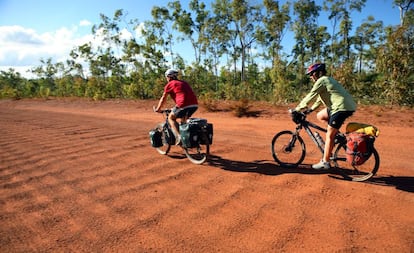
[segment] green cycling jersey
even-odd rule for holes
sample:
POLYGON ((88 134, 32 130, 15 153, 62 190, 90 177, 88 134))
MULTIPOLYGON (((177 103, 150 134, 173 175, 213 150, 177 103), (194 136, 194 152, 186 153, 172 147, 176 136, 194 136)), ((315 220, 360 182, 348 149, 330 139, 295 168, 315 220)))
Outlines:
POLYGON ((295 110, 299 111, 303 109, 308 107, 309 102, 316 98, 315 102, 310 109, 314 110, 317 109, 322 103, 330 110, 331 114, 341 111, 355 111, 357 106, 351 94, 338 82, 334 78, 326 76, 322 76, 315 82, 310 92, 306 95, 295 109, 295 110))

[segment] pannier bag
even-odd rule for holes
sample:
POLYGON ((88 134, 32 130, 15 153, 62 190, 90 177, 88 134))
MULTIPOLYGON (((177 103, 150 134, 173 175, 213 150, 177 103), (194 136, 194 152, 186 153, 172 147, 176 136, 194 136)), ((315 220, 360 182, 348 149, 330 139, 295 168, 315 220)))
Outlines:
POLYGON ((191 118, 186 122, 188 123, 182 124, 180 126, 180 132, 182 144, 184 148, 190 148, 197 147, 198 144, 206 144, 204 140, 201 139, 201 131, 202 127, 206 127, 207 129, 208 138, 209 144, 212 144, 213 134, 213 124, 209 123, 208 124, 206 119, 198 118, 191 118))
POLYGON ((172 128, 168 128, 168 134, 169 135, 165 134, 165 142, 171 145, 175 145, 175 136, 171 129, 172 128))
POLYGON ((152 147, 159 147, 163 146, 162 137, 162 133, 157 129, 153 129, 149 131, 150 142, 151 142, 152 147))
POLYGON ((352 165, 362 165, 372 154, 373 147, 375 139, 379 134, 379 130, 374 126, 368 124, 352 122, 346 126, 347 150, 346 148, 347 157, 347 161, 352 165))
POLYGON ((378 137, 380 132, 378 128, 372 125, 363 123, 351 122, 347 124, 346 129, 346 133, 354 132, 363 133, 376 137, 378 137))
MULTIPOLYGON (((207 123, 207 136, 208 138, 209 144, 210 146, 213 142, 213 124, 211 123, 207 123)), ((204 140, 202 138, 200 143, 205 145, 206 144, 204 140)))
POLYGON ((372 154, 373 145, 375 140, 375 137, 364 133, 352 132, 347 134, 347 146, 346 150, 347 162, 353 165, 362 165, 365 161, 369 159, 372 154))

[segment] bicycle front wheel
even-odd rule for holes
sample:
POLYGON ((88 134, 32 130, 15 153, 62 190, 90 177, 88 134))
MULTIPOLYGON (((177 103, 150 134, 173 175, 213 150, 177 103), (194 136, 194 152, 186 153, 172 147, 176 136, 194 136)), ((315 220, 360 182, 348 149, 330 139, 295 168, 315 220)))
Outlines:
POLYGON ((375 148, 373 148, 371 156, 364 163, 360 165, 352 165, 347 161, 346 156, 346 144, 342 144, 337 147, 332 158, 335 168, 344 179, 352 181, 356 181, 360 182, 365 181, 373 177, 377 172, 379 168, 380 162, 379 154, 375 148))
POLYGON ((306 153, 305 143, 301 137, 291 131, 285 130, 287 131, 282 131, 278 133, 274 136, 272 140, 271 147, 272 155, 274 159, 279 165, 288 167, 289 166, 297 166, 302 163, 305 157, 306 153))
POLYGON ((185 153, 187 157, 192 163, 197 164, 201 164, 205 162, 206 161, 209 154, 209 143, 207 135, 204 133, 200 136, 203 140, 203 144, 198 143, 196 147, 192 148, 184 148, 185 153))

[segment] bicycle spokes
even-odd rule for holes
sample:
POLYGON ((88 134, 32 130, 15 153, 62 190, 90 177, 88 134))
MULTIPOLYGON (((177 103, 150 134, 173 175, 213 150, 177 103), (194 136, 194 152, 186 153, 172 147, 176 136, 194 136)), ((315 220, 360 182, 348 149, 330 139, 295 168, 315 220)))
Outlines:
POLYGON ((287 145, 283 148, 283 152, 288 153, 292 152, 292 151, 295 146, 296 141, 297 139, 295 135, 292 135, 292 137, 287 145))

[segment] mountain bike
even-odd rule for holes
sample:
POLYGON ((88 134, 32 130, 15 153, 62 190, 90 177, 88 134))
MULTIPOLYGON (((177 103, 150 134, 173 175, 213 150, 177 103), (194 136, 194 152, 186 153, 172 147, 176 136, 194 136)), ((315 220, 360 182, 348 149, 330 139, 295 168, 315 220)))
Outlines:
MULTIPOLYGON (((293 112, 289 110, 292 116, 292 120, 296 123, 296 127, 295 131, 285 130, 278 133, 273 137, 271 144, 271 151, 274 159, 281 167, 296 167, 302 163, 306 155, 306 146, 304 141, 300 134, 302 129, 304 129, 312 141, 318 148, 323 155, 324 149, 324 143, 318 132, 319 131, 326 133, 326 129, 306 120, 308 112, 295 112, 297 116, 293 116, 293 112)), ((330 159, 334 166, 330 168, 337 170, 344 179, 352 181, 364 181, 373 177, 377 172, 379 167, 380 161, 379 155, 376 149, 372 146, 372 153, 366 161, 360 165, 353 165, 347 161, 347 142, 346 135, 340 132, 338 132, 334 139, 334 144, 333 153, 330 159)))
MULTIPOLYGON (((209 154, 210 146, 212 143, 212 124, 208 124, 207 120, 198 118, 190 118, 184 123, 180 123, 180 133, 185 123, 186 124, 191 124, 195 125, 196 131, 190 135, 181 134, 183 139, 179 145, 184 151, 186 156, 192 163, 197 164, 201 164, 205 162, 209 154), (191 140, 185 139, 186 138, 191 138, 191 140)), ((154 144, 153 145, 160 154, 164 155, 168 154, 172 146, 176 144, 175 136, 172 131, 171 127, 168 121, 168 117, 171 112, 171 109, 165 109, 160 111, 164 116, 165 120, 163 123, 159 123, 152 131, 160 136, 159 141, 154 141, 158 143, 154 144)))

